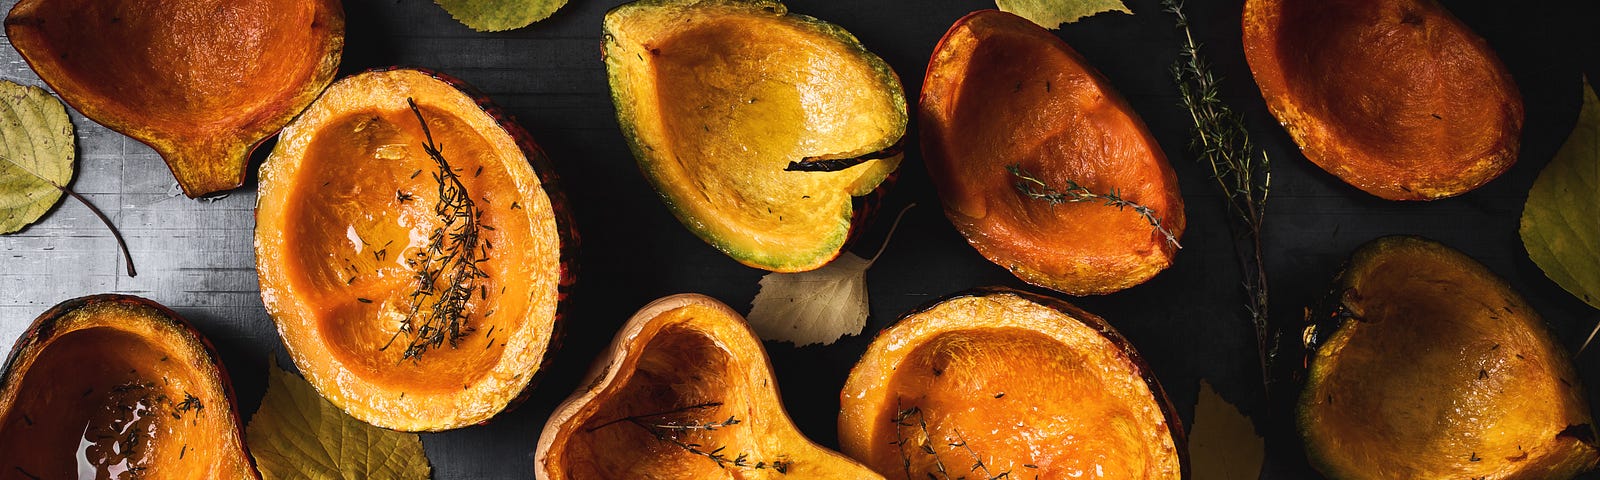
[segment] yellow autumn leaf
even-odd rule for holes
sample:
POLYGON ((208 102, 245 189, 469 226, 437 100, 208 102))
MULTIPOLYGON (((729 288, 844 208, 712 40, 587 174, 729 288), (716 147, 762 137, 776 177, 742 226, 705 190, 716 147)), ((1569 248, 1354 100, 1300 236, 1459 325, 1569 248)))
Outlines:
POLYGON ((66 186, 73 176, 75 139, 72 125, 63 104, 41 88, 21 85, 10 81, 0 81, 0 234, 15 232, 37 220, 61 199, 64 192, 61 187, 66 186))
POLYGON ((1028 19, 1048 29, 1054 29, 1065 23, 1073 23, 1083 18, 1106 12, 1132 13, 1121 0, 996 0, 996 4, 999 9, 1028 19))
POLYGON ((1584 80, 1582 107, 1575 127, 1565 143, 1537 177, 1528 196, 1520 223, 1520 236, 1530 257, 1550 279, 1591 306, 1600 309, 1600 216, 1594 211, 1600 204, 1600 102, 1589 82, 1584 80))
POLYGON ((271 368, 266 396, 247 428, 248 445, 265 479, 359 480, 364 479, 427 480, 431 469, 418 436, 375 427, 349 416, 323 398, 301 377, 281 370, 274 364, 271 368))
POLYGON ((1191 429, 1189 439, 1189 450, 1193 480, 1252 480, 1258 478, 1264 461, 1264 441, 1256 432, 1251 420, 1217 394, 1209 383, 1202 379, 1194 416, 1194 424, 1191 429))
POLYGON ((847 252, 820 268, 811 271, 794 273, 769 273, 760 280, 760 289, 753 300, 748 322, 762 339, 789 342, 799 346, 815 344, 831 344, 845 335, 860 335, 869 315, 869 307, 865 273, 883 252, 899 223, 912 204, 902 209, 892 224, 882 246, 870 260, 847 252))

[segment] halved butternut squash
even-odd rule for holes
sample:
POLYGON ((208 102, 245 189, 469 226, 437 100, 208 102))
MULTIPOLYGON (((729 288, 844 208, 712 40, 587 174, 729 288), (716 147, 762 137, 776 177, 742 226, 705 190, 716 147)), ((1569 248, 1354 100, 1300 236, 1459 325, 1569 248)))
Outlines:
POLYGON ((909 313, 875 339, 851 373, 841 393, 840 440, 844 452, 889 478, 924 479, 946 470, 980 478, 1181 478, 1187 469, 1184 430, 1162 388, 1132 346, 1105 321, 1060 300, 1009 289, 987 288, 964 292, 909 313))
POLYGON ((356 418, 386 428, 409 431, 449 429, 484 422, 510 406, 528 388, 549 357, 559 329, 559 306, 572 279, 571 258, 576 239, 547 159, 515 123, 441 74, 407 69, 368 72, 340 80, 288 127, 262 169, 256 233, 257 264, 263 299, 297 367, 318 392, 356 418), (470 246, 462 239, 469 230, 474 235, 470 246), (436 146, 443 163, 429 153, 436 146))
POLYGON ((967 15, 950 28, 936 49, 926 73, 919 110, 923 154, 950 221, 982 255, 1030 283, 1073 295, 1104 294, 1142 283, 1171 264, 1186 220, 1176 177, 1159 146, 1138 116, 1101 74, 1058 37, 1030 21, 1006 12, 987 10, 967 15), (1134 209, 1111 206, 1100 200, 1060 204, 1031 196, 1017 185, 1023 180, 1010 169, 1015 166, 1056 191, 1075 184, 1094 194, 1115 194, 1128 201, 1149 207, 1160 224, 1175 237, 1169 239, 1134 209))
POLYGON ((1394 236, 1377 239, 1357 250, 1337 278, 1326 305, 1316 309, 1306 336, 1310 351, 1308 380, 1299 402, 1298 421, 1310 462, 1331 479, 1448 478, 1503 479, 1567 479, 1600 464, 1600 445, 1582 386, 1569 357, 1538 315, 1511 287, 1488 269, 1461 252, 1419 237, 1394 236))
POLYGON ((1477 188, 1508 170, 1517 159, 1524 116, 1522 100, 1511 76, 1487 43, 1435 0, 1333 0, 1315 1, 1247 0, 1243 13, 1243 45, 1250 68, 1269 108, 1311 162, 1361 190, 1389 200, 1430 200, 1458 195, 1477 188))
POLYGON ((43 313, 20 337, 0 375, 0 452, 0 477, 15 478, 260 479, 243 441, 243 430, 227 375, 211 345, 185 321, 163 306, 143 298, 121 295, 98 295, 68 300, 43 313))
POLYGON ((685 294, 662 298, 644 307, 629 320, 597 361, 586 385, 561 404, 547 421, 535 451, 536 477, 541 480, 598 480, 632 478, 675 479, 882 479, 870 470, 837 453, 815 445, 798 431, 782 406, 773 373, 761 343, 742 317, 719 301, 701 295, 685 294))
POLYGON ((11 42, 43 80, 68 103, 89 118, 152 147, 162 156, 185 193, 192 198, 241 186, 251 152, 309 104, 334 78, 343 48, 344 14, 339 0, 22 0, 14 5, 4 23, 11 42))
POLYGON ((642 0, 613 9, 604 18, 604 54, 620 125, 644 173, 677 218, 699 237, 744 265, 788 273, 816 269, 836 257, 870 207, 852 197, 877 198, 872 194, 895 171, 902 157, 898 144, 906 129, 907 115, 903 90, 895 73, 842 28, 811 17, 788 13, 780 2, 768 0, 642 0))

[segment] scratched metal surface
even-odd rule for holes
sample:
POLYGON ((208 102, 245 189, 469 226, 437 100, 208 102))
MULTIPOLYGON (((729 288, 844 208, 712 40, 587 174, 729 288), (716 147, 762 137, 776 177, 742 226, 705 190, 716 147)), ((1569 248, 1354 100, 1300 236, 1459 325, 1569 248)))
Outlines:
MULTIPOLYGON (((515 32, 473 33, 426 0, 346 0, 348 27, 343 73, 392 64, 440 69, 473 84, 518 118, 555 160, 583 233, 582 267, 565 345, 528 403, 488 425, 423 436, 438 479, 532 478, 532 448, 549 410, 573 389, 597 352, 633 310, 658 296, 680 292, 706 292, 746 312, 761 273, 738 265, 690 235, 671 217, 639 175, 617 128, 599 56, 600 17, 618 1, 574 1, 550 20, 515 32)), ((1232 103, 1250 117, 1254 133, 1277 160, 1267 240, 1275 322, 1293 326, 1353 247, 1387 233, 1423 234, 1463 250, 1506 278, 1538 309, 1565 344, 1575 347, 1600 315, 1560 290, 1528 261, 1514 230, 1528 186, 1574 125, 1581 72, 1600 73, 1600 6, 1578 0, 1539 2, 1444 2, 1491 43, 1514 73, 1528 105, 1522 160, 1507 175, 1463 197, 1422 204, 1384 202, 1356 191, 1310 165, 1267 116, 1238 49, 1238 0, 1192 0, 1190 10, 1232 103)), ((177 309, 214 341, 228 366, 246 417, 259 406, 269 357, 286 357, 260 302, 252 249, 254 180, 225 198, 203 202, 180 197, 162 161, 149 148, 74 114, 80 152, 74 188, 105 210, 126 236, 141 275, 125 277, 112 239, 87 210, 69 199, 23 233, 0 237, 0 344, 8 345, 44 308, 71 297, 104 292, 144 295, 177 309)), ((1109 319, 1143 352, 1189 423, 1199 378, 1208 378, 1229 399, 1255 415, 1270 440, 1266 479, 1312 478, 1284 412, 1295 388, 1289 384, 1269 401, 1259 393, 1249 329, 1234 316, 1239 299, 1221 204, 1202 169, 1183 151, 1187 122, 1165 73, 1179 42, 1155 0, 1130 0, 1136 16, 1104 15, 1065 28, 1061 34, 1110 78, 1148 123, 1179 173, 1191 224, 1174 266, 1145 285, 1108 296, 1072 300, 1109 319)), ((943 218, 914 143, 884 212, 916 201, 896 240, 868 275, 873 314, 865 337, 848 338, 828 348, 768 344, 788 408, 808 436, 836 446, 837 392, 871 335, 917 304, 966 288, 987 284, 1023 285, 968 247, 943 218)), ((943 31, 965 12, 993 5, 984 1, 791 0, 792 10, 837 22, 897 69, 913 99, 929 54, 943 31)), ((40 82, 8 45, 0 50, 0 77, 34 85, 40 82)), ((1600 382, 1600 356, 1593 349, 1577 359, 1592 399, 1600 382)), ((868 250, 881 240, 885 224, 871 225, 857 251, 868 250)))

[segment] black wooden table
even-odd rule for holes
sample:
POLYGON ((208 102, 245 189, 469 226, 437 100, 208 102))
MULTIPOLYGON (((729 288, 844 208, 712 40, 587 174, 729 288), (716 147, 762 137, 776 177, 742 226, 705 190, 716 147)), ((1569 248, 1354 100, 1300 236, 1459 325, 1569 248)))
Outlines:
MULTIPOLYGON (((633 310, 660 296, 682 292, 704 292, 746 312, 762 272, 741 266, 695 238, 673 218, 641 177, 617 127, 600 56, 600 20, 617 1, 574 0, 551 19, 520 30, 493 34, 472 32, 427 0, 345 0, 348 36, 341 73, 392 65, 428 67, 465 79, 515 115, 553 158, 583 234, 580 276, 564 345, 529 402, 491 424, 422 437, 438 479, 532 478, 532 451, 546 416, 576 385, 598 351, 633 310)), ((1343 259, 1359 244, 1388 233, 1422 234, 1462 250, 1507 279, 1543 316, 1564 344, 1576 349, 1600 314, 1558 288, 1528 259, 1515 230, 1531 182, 1564 140, 1576 119, 1582 73, 1600 74, 1600 3, 1582 0, 1507 2, 1444 0, 1450 9, 1490 42, 1513 73, 1527 104, 1521 161, 1501 178, 1461 197, 1426 203, 1393 203, 1359 192, 1309 164, 1266 112, 1239 50, 1239 0, 1192 0, 1188 8, 1206 53, 1214 60, 1228 101, 1249 117, 1253 134, 1276 161, 1265 239, 1275 321, 1296 339, 1303 308, 1316 300, 1343 259)), ((100 292, 125 292, 149 297, 177 309, 215 342, 230 372, 245 416, 259 406, 270 356, 289 362, 259 299, 252 247, 254 179, 225 198, 201 202, 181 197, 161 160, 150 149, 73 113, 80 144, 76 188, 107 212, 127 237, 141 275, 125 277, 114 242, 88 211, 70 200, 20 234, 0 237, 0 343, 9 344, 43 309, 68 298, 100 292)), ((1111 295, 1070 300, 1112 322, 1135 344, 1156 371, 1187 424, 1191 421, 1198 380, 1207 378, 1226 398, 1254 416, 1269 442, 1265 479, 1318 478, 1306 464, 1286 413, 1296 387, 1282 379, 1270 401, 1261 393, 1251 328, 1239 317, 1242 298, 1221 200, 1203 168, 1184 150, 1189 122, 1166 72, 1180 45, 1171 20, 1154 0, 1129 0, 1135 15, 1106 14, 1065 27, 1059 33, 1112 81, 1153 130, 1180 177, 1190 224, 1174 266, 1143 285, 1111 295)), ((974 285, 1025 285, 975 253, 943 217, 914 140, 883 212, 916 202, 892 244, 868 275, 872 308, 866 336, 805 348, 767 343, 786 405, 805 434, 835 447, 838 394, 847 373, 876 331, 916 305, 974 285)), ((915 100, 927 60, 939 36, 964 13, 994 6, 985 0, 790 0, 790 9, 841 24, 898 71, 910 98, 915 100)), ((41 83, 12 48, 0 48, 0 76, 24 83, 41 83)), ((1595 347, 1576 359, 1592 399, 1600 397, 1600 354, 1595 347)), ((880 215, 855 250, 866 255, 881 241, 889 215, 880 215)))

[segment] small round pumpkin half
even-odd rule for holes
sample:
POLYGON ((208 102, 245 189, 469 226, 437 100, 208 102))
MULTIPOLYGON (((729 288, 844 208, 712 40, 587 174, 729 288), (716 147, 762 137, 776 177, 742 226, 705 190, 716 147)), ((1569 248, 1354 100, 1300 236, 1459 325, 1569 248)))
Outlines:
POLYGON ((781 404, 777 383, 760 340, 739 314, 717 300, 696 293, 665 297, 645 306, 629 320, 597 361, 586 385, 558 406, 545 425, 535 452, 536 477, 541 480, 598 480, 632 478, 675 479, 778 479, 787 478, 857 480, 882 479, 869 469, 836 452, 822 448, 800 434, 781 404))
POLYGON ((1409 478, 1568 479, 1600 464, 1600 445, 1583 387, 1567 353, 1533 309, 1503 280, 1469 256, 1439 243, 1417 237, 1393 236, 1377 239, 1358 249, 1337 277, 1326 304, 1315 308, 1305 336, 1310 352, 1308 378, 1298 404, 1298 422, 1309 461, 1325 475, 1334 480, 1409 478))
POLYGON ((35 71, 68 103, 91 119, 152 147, 162 156, 185 193, 192 198, 241 186, 251 152, 313 101, 335 76, 344 44, 344 12, 339 0, 20 0, 5 19, 5 30, 12 44, 35 71))
POLYGON ((1184 430, 1162 387, 1131 345, 1104 320, 1057 299, 1004 288, 984 288, 961 293, 912 312, 878 335, 851 373, 841 393, 839 435, 843 451, 889 478, 923 479, 937 474, 943 468, 964 468, 981 461, 983 468, 972 473, 983 478, 1183 478, 1187 469, 1184 430))
POLYGON ((226 372, 210 344, 191 325, 163 306, 143 298, 121 295, 98 295, 68 300, 43 313, 19 338, 0 377, 0 452, 0 470, 6 478, 71 478, 212 479, 260 479, 243 441, 243 428, 226 372))
POLYGON ((297 368, 322 395, 357 419, 382 427, 407 431, 445 430, 484 422, 518 401, 548 360, 559 330, 560 303, 573 276, 571 259, 576 240, 549 162, 518 125, 452 78, 416 69, 371 71, 340 80, 288 127, 262 168, 256 232, 256 259, 263 300, 297 368))
POLYGON ((970 14, 954 24, 937 46, 926 72, 919 109, 922 147, 928 168, 950 221, 981 254, 1029 283, 1074 295, 1111 293, 1144 282, 1171 264, 1186 220, 1176 177, 1158 144, 1138 116, 1097 70, 1057 36, 1028 20, 1006 12, 987 10, 970 14), (1112 206, 1102 199, 1074 202, 1055 202, 1032 193, 1065 192, 1074 186, 1084 193, 1117 196, 1150 209, 1150 214, 1172 235, 1170 239, 1135 209, 1112 206))
POLYGON ((1268 107, 1310 161, 1349 184, 1378 197, 1393 200, 1430 200, 1459 195, 1487 183, 1509 169, 1517 159, 1524 116, 1522 99, 1512 77, 1486 42, 1435 0, 1247 0, 1243 9, 1242 44, 1249 65, 1268 107))
POLYGON ((904 91, 894 70, 842 28, 812 17, 789 13, 782 3, 772 0, 642 0, 616 7, 605 15, 603 52, 619 123, 643 173, 678 220, 706 242, 744 265, 783 273, 813 270, 837 257, 869 213, 903 157, 899 143, 908 125, 904 91))

